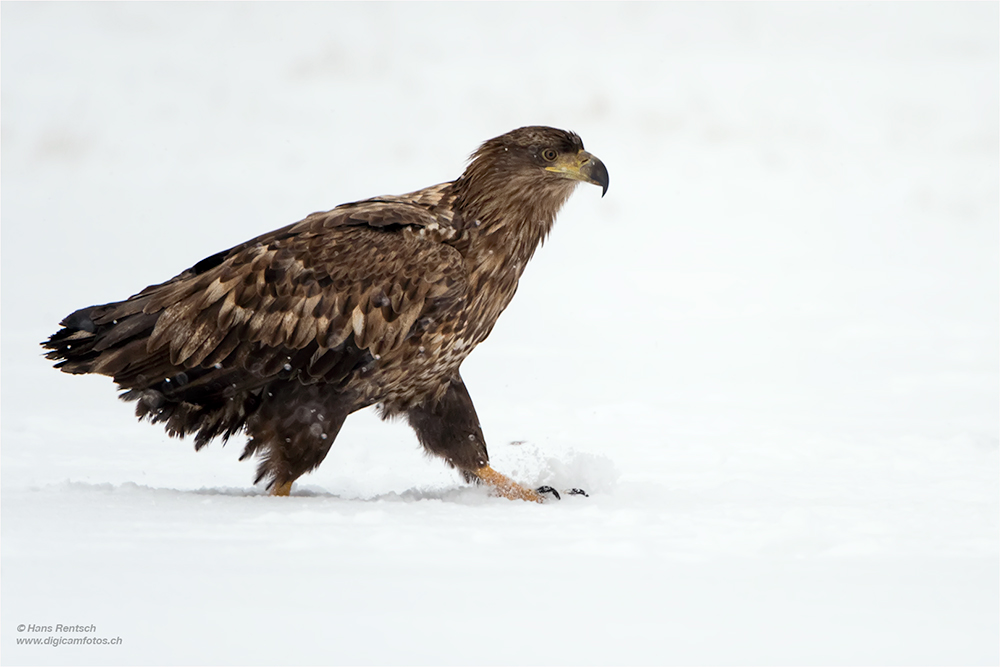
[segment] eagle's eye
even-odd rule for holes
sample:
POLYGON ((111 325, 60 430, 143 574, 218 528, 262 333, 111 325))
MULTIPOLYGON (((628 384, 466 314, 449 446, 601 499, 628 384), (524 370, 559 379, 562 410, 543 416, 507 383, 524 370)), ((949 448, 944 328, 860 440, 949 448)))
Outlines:
POLYGON ((557 152, 553 149, 550 148, 543 150, 541 154, 543 158, 547 161, 551 162, 555 160, 557 156, 557 152))

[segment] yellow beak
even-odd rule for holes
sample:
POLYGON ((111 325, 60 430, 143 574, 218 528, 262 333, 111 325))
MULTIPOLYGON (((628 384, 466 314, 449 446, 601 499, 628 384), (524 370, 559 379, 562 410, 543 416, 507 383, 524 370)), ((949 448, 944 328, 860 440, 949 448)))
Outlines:
POLYGON ((564 177, 602 186, 602 198, 608 189, 609 177, 606 167, 597 157, 582 149, 575 155, 561 156, 551 165, 544 168, 548 171, 558 173, 564 177))

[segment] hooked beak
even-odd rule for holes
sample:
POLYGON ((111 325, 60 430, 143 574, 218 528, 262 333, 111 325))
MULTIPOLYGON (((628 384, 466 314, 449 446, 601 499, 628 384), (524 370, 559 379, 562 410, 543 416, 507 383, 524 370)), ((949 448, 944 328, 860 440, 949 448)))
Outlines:
POLYGON ((558 173, 564 177, 602 186, 602 198, 607 191, 609 182, 608 171, 599 158, 582 149, 574 156, 566 156, 544 169, 558 173))

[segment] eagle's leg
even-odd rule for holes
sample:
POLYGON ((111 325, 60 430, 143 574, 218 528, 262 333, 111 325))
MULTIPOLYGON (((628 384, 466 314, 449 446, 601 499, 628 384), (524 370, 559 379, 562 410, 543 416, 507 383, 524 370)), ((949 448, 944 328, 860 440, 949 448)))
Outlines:
MULTIPOLYGON (((488 465, 472 472, 478 480, 491 486, 503 497, 514 500, 522 500, 536 502, 541 502, 545 499, 539 492, 525 487, 496 471, 488 465)), ((541 487, 546 490, 552 490, 547 487, 541 487)))
POLYGON ((281 484, 275 484, 271 487, 270 491, 270 495, 277 496, 289 496, 292 487, 293 481, 288 481, 281 484))
POLYGON ((502 497, 540 502, 544 499, 539 493, 520 485, 490 467, 486 444, 472 400, 460 376, 456 375, 451 381, 445 394, 439 401, 422 404, 407 410, 406 415, 420 442, 427 451, 443 458, 451 465, 461 470, 467 481, 477 481, 491 485, 502 497))
POLYGON ((288 496, 294 481, 302 475, 316 468, 326 456, 353 406, 349 397, 334 392, 321 384, 304 385, 295 380, 284 380, 267 385, 261 393, 262 401, 260 407, 247 421, 247 431, 250 437, 240 460, 256 454, 260 459, 254 484, 265 480, 272 495, 288 496))

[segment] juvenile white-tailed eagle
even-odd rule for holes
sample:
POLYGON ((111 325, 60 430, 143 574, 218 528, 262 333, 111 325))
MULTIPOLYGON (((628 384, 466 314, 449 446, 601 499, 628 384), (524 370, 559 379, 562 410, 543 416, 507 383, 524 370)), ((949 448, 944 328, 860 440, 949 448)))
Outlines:
POLYGON ((197 450, 217 436, 225 440, 244 429, 250 437, 241 458, 259 456, 256 483, 264 480, 275 495, 288 495, 294 480, 322 463, 348 414, 378 403, 383 417, 405 415, 423 447, 461 471, 467 480, 486 482, 507 498, 540 501, 544 492, 525 488, 492 469, 477 415, 459 372, 461 363, 487 336, 512 298, 526 264, 550 230, 557 212, 581 180, 608 189, 608 171, 574 133, 547 127, 523 127, 483 143, 459 179, 400 196, 384 196, 339 206, 206 258, 165 283, 148 287, 128 300, 80 309, 61 321, 62 328, 42 344, 59 369, 72 374, 96 373, 112 377, 122 390, 122 399, 137 402, 136 415, 164 425, 170 436, 193 435, 197 450))

